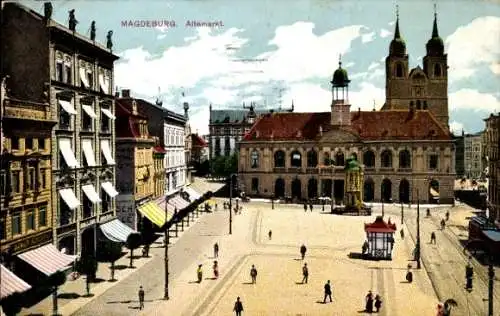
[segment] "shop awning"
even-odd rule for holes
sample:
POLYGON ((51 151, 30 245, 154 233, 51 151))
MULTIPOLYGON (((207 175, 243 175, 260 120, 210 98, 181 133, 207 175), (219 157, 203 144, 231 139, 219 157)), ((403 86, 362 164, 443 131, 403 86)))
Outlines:
POLYGON ((439 193, 435 190, 436 189, 430 188, 430 194, 434 197, 439 197, 439 193))
MULTIPOLYGON (((173 216, 175 213, 175 206, 169 203, 167 203, 166 211, 167 213, 167 220, 170 220, 173 216)), ((163 198, 160 200, 156 200, 157 205, 162 209, 165 211, 165 199, 163 198)))
POLYGON ((73 210, 77 208, 81 204, 77 197, 72 189, 68 188, 69 189, 60 189, 59 192, 60 195, 63 199, 69 208, 73 210))
POLYGON ((184 190, 189 194, 191 201, 192 201, 196 200, 202 197, 202 194, 198 193, 197 191, 190 187, 186 187, 184 190))
POLYGON ((96 188, 92 185, 90 184, 88 185, 84 185, 83 184, 82 189, 87 197, 89 198, 92 203, 96 203, 101 202, 101 200, 95 189, 96 188))
POLYGON ((179 210, 181 210, 185 208, 191 204, 188 202, 180 196, 179 195, 175 195, 175 196, 169 199, 169 203, 175 206, 179 210))
POLYGON ((97 117, 96 114, 91 106, 82 104, 82 108, 91 118, 95 119, 97 117))
POLYGON ((102 152, 105 158, 108 165, 112 165, 116 163, 115 162, 112 156, 111 150, 110 148, 110 144, 109 140, 101 140, 101 146, 102 152))
POLYGON ((118 219, 114 219, 106 223, 100 225, 100 228, 104 235, 110 240, 116 242, 126 242, 129 235, 133 233, 137 233, 137 231, 130 228, 130 227, 123 223, 118 219))
POLYGON ((73 263, 77 257, 72 255, 62 254, 53 244, 49 244, 38 248, 18 255, 18 257, 38 270, 48 276, 53 274, 58 271, 63 270, 67 268, 69 264, 73 263))
POLYGON ((65 111, 69 114, 76 115, 77 113, 74 107, 73 106, 70 101, 60 100, 58 98, 58 103, 60 104, 64 111, 65 111))
POLYGON ((116 118, 115 115, 113 115, 109 109, 101 108, 101 111, 109 118, 113 120, 116 118))
POLYGON ((31 286, 12 272, 2 265, 0 263, 0 276, 1 280, 0 285, 0 299, 4 298, 16 292, 21 293, 31 289, 31 286))
POLYGON ((80 78, 83 83, 85 87, 85 88, 89 88, 89 82, 87 77, 87 73, 85 68, 80 68, 79 71, 80 78))
POLYGON ((103 182, 101 185, 102 187, 108 195, 112 198, 113 198, 119 194, 116 190, 111 182, 103 182))
POLYGON ((59 150, 60 150, 67 165, 71 168, 78 168, 79 164, 76 158, 71 145, 71 139, 67 138, 60 138, 58 142, 59 144, 59 150))
POLYGON ((92 141, 89 139, 82 139, 82 149, 84 153, 86 161, 88 166, 96 166, 96 164, 94 152, 92 146, 92 141))
POLYGON ((149 202, 140 206, 138 209, 138 211, 151 221, 151 222, 160 227, 161 227, 165 224, 166 220, 165 212, 154 202, 149 202))

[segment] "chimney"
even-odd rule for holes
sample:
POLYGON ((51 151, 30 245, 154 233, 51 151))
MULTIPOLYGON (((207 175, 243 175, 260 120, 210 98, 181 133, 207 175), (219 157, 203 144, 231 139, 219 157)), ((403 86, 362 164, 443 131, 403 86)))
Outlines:
POLYGON ((119 98, 120 96, 120 92, 119 91, 115 91, 115 98, 119 98))
POLYGON ((122 98, 130 98, 130 89, 122 89, 122 98))

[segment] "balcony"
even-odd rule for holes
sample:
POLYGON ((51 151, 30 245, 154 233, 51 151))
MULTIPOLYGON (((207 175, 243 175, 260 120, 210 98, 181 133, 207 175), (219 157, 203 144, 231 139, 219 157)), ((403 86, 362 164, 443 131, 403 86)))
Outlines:
POLYGON ((306 173, 311 174, 317 174, 319 172, 319 168, 317 167, 307 167, 306 169, 306 173))
POLYGON ((288 170, 289 173, 300 173, 302 172, 302 168, 300 167, 289 167, 288 170))
POLYGON ((286 168, 284 167, 274 167, 274 173, 286 173, 286 168))

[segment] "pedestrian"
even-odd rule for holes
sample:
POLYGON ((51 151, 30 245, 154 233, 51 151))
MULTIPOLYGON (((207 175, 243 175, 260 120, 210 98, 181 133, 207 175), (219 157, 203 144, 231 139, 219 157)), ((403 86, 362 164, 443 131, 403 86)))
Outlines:
POLYGON ((309 273, 307 265, 307 263, 304 263, 304 265, 302 269, 303 278, 302 280, 302 284, 307 284, 308 282, 308 277, 309 273))
POLYGON ((413 275, 411 269, 412 268, 411 264, 408 264, 407 269, 406 277, 406 281, 409 283, 412 283, 413 277, 413 275))
POLYGON ((217 211, 218 207, 217 202, 215 205, 215 211, 217 211))
POLYGON ((448 210, 445 215, 446 219, 447 222, 449 219, 450 214, 448 210))
POLYGON ((371 291, 369 291, 365 298, 366 303, 365 308, 365 312, 370 313, 374 312, 373 311, 373 295, 371 291))
POLYGON ((217 242, 216 242, 213 247, 214 253, 214 258, 218 258, 219 248, 219 246, 217 242))
POLYGON ((250 273, 252 282, 252 284, 256 284, 257 270, 254 265, 252 265, 250 273))
POLYGON ((445 228, 445 224, 446 226, 445 221, 443 218, 441 221, 441 230, 444 230, 445 228))
POLYGON ((362 246, 362 254, 363 256, 366 252, 367 253, 369 246, 369 244, 367 240, 366 239, 362 246))
POLYGON ((139 308, 141 311, 144 307, 144 299, 145 293, 143 289, 142 285, 141 285, 138 292, 139 302, 140 305, 139 308))
POLYGON ((213 264, 213 268, 214 278, 217 279, 219 275, 218 266, 218 261, 215 260, 213 264))
POLYGON ((309 206, 311 213, 313 210, 313 204, 314 203, 310 202, 309 206))
POLYGON ((332 301, 332 296, 331 298, 332 292, 330 282, 330 280, 328 280, 326 284, 324 286, 324 299, 323 303, 326 303, 327 296, 330 300, 331 303, 332 301))
POLYGON ((237 299, 234 305, 233 311, 235 311, 236 315, 237 316, 241 316, 241 312, 243 311, 243 305, 241 301, 240 302, 240 297, 237 297, 237 299))
POLYGON ((198 283, 201 283, 202 279, 203 272, 202 269, 202 264, 199 264, 198 267, 197 271, 197 275, 198 283))
POLYGON ((304 211, 307 212, 307 205, 305 201, 303 207, 304 207, 304 211))
POLYGON ((375 301, 374 305, 377 313, 378 313, 382 305, 382 301, 380 295, 377 294, 375 297, 375 301))
POLYGON ((404 231, 402 227, 400 231, 401 239, 404 239, 404 231))
POLYGON ((303 243, 301 247, 300 248, 301 258, 303 261, 307 250, 306 246, 303 243))
POLYGON ((273 239, 272 238, 272 230, 269 230, 268 235, 269 240, 273 239))
POLYGON ((431 235, 431 241, 429 241, 433 244, 436 244, 436 236, 435 232, 432 232, 431 235))

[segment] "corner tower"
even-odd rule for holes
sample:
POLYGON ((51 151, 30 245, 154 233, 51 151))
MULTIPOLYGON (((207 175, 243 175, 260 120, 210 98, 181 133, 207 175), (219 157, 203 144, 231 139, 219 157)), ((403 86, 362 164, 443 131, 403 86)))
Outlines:
POLYGON ((350 125, 351 123, 350 106, 348 96, 348 86, 350 81, 348 77, 347 71, 341 67, 342 63, 339 57, 339 68, 334 72, 333 77, 331 82, 332 86, 332 93, 331 116, 331 125, 338 127, 350 125))
POLYGON ((423 70, 428 79, 427 96, 427 102, 428 108, 442 125, 447 128, 449 127, 448 104, 448 73, 447 56, 444 52, 444 43, 438 32, 437 19, 436 5, 434 5, 434 19, 431 40, 430 38, 426 45, 426 55, 423 59, 423 70))
POLYGON ((407 99, 409 88, 408 75, 409 77, 409 69, 408 56, 406 52, 406 44, 400 33, 399 22, 399 7, 396 5, 396 19, 394 37, 390 44, 389 51, 389 55, 387 56, 385 61, 386 65, 386 102, 382 108, 382 110, 386 110, 402 108, 407 108, 408 101, 407 99))

